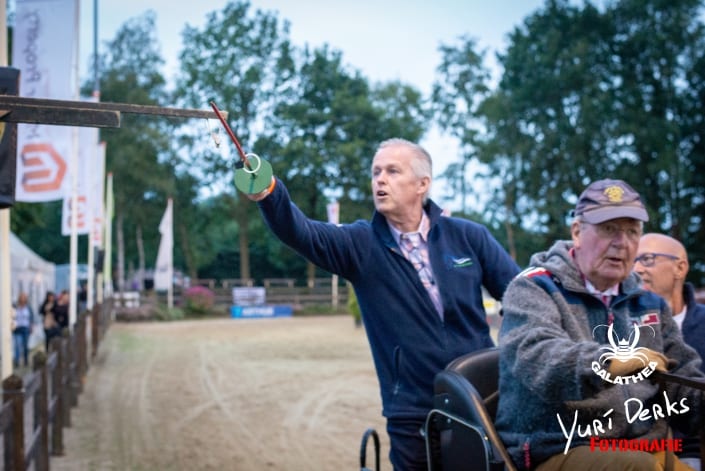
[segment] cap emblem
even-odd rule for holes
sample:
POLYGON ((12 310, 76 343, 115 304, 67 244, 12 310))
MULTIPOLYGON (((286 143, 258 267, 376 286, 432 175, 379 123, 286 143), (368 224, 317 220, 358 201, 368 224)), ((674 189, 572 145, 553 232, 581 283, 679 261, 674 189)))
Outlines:
POLYGON ((606 188, 603 193, 608 199, 612 203, 619 203, 623 201, 624 189, 615 185, 613 185, 606 188))

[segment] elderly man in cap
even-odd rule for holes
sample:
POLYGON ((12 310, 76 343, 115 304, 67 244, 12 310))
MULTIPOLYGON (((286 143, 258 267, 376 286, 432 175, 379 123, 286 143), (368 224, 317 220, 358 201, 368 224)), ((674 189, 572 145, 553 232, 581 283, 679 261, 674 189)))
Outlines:
POLYGON ((673 455, 679 444, 671 438, 668 420, 676 421, 689 430, 696 430, 703 414, 701 393, 694 389, 670 384, 663 390, 653 381, 656 371, 670 371, 693 378, 705 378, 699 370, 700 361, 695 351, 685 345, 665 300, 641 288, 639 278, 632 270, 647 212, 638 193, 624 181, 607 179, 591 183, 580 196, 574 211, 570 231, 572 241, 557 241, 548 251, 533 255, 529 266, 509 284, 503 299, 503 320, 499 335, 500 355, 499 403, 496 426, 515 464, 519 469, 558 470, 661 470, 668 465, 677 470, 690 470, 673 455))

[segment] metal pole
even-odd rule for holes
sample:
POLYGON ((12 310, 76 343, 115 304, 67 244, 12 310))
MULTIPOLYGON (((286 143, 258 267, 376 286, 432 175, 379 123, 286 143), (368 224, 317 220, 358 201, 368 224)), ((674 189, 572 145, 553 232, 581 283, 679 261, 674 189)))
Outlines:
MULTIPOLYGON (((12 338, 10 329, 12 304, 11 299, 11 260, 9 239, 10 235, 10 208, 0 210, 0 371, 2 379, 6 378, 13 373, 12 352, 12 338)), ((8 66, 7 54, 8 44, 6 17, 6 0, 0 0, 0 66, 8 66)))
MULTIPOLYGON (((92 310, 94 303, 94 290, 96 274, 95 271, 95 251, 98 247, 94 241, 94 226, 95 222, 92 217, 89 223, 88 246, 88 274, 86 298, 86 310, 92 310)), ((93 98, 99 102, 100 91, 98 53, 98 0, 94 0, 93 5, 94 12, 93 17, 93 65, 94 79, 93 98)), ((101 176, 104 182, 104 175, 101 176)))
POLYGON ((94 68, 94 84, 93 95, 98 101, 100 96, 100 79, 99 74, 100 70, 99 68, 98 45, 98 0, 94 0, 93 5, 94 9, 93 22, 93 44, 94 52, 93 50, 94 68))
MULTIPOLYGON (((70 207, 70 256, 69 289, 70 300, 69 305, 69 329, 73 333, 77 317, 78 291, 77 293, 78 275, 78 221, 79 211, 78 204, 79 152, 79 139, 78 128, 72 128, 72 137, 73 145, 71 150, 69 171, 71 180, 70 181, 71 200, 70 207)), ((79 66, 77 58, 79 57, 78 42, 77 40, 75 47, 76 58, 73 63, 76 84, 74 93, 77 95, 80 88, 79 83, 79 66)), ((77 6, 74 14, 78 17, 80 6, 77 6)), ((78 24, 78 18, 75 23, 78 24)))

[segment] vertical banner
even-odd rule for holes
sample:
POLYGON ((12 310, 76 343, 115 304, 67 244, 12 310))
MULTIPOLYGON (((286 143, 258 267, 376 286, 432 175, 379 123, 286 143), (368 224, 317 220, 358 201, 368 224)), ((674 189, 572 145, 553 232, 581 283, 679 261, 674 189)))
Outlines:
POLYGON ((113 187, 113 177, 112 173, 108 173, 106 179, 105 205, 104 216, 105 221, 104 226, 105 231, 104 244, 105 250, 103 260, 103 269, 104 297, 112 296, 113 291, 112 262, 112 221, 114 212, 113 187))
POLYGON ((71 217, 77 217, 77 235, 90 234, 96 214, 102 214, 102 190, 104 175, 104 160, 101 156, 101 148, 98 142, 98 128, 80 127, 78 131, 78 159, 76 171, 77 183, 77 208, 72 207, 73 196, 69 191, 64 195, 62 217, 62 235, 66 236, 71 234, 71 217))
MULTIPOLYGON (((16 163, 17 125, 13 123, 0 122, 0 209, 8 208, 14 204, 15 198, 16 172, 16 163)), ((7 95, 17 95, 19 86, 19 70, 7 67, 0 67, 0 93, 7 95)))
POLYGON ((167 305, 169 309, 173 308, 173 201, 170 197, 167 204, 167 208, 159 226, 161 237, 157 260, 155 265, 154 284, 155 290, 167 290, 167 305))
POLYGON ((336 200, 332 202, 327 204, 327 210, 328 222, 337 225, 339 224, 339 204, 336 200))
MULTIPOLYGON (((75 100, 78 94, 77 86, 78 40, 78 0, 16 0, 15 23, 13 34, 13 66, 20 70, 20 95, 24 97, 75 100)), ((71 127, 30 124, 19 124, 17 138, 16 185, 15 192, 17 201, 38 202, 62 199, 69 189, 68 168, 74 145, 71 127)))
POLYGON ((105 181, 105 177, 106 142, 104 141, 97 144, 97 162, 99 178, 92 178, 92 188, 89 188, 89 192, 91 201, 91 209, 93 221, 91 225, 91 239, 94 246, 101 248, 103 247, 104 221, 105 220, 104 207, 105 181))
MULTIPOLYGON (((336 199, 334 202, 328 203, 326 207, 327 211, 328 222, 332 224, 339 225, 339 203, 336 199)), ((339 301, 338 286, 338 275, 333 274, 331 280, 331 291, 332 305, 334 309, 338 308, 339 301)))
POLYGON ((171 274, 173 270, 173 217, 172 198, 168 199, 167 207, 159 226, 159 230, 161 237, 155 268, 154 281, 154 288, 157 290, 166 290, 170 288, 172 284, 171 274))

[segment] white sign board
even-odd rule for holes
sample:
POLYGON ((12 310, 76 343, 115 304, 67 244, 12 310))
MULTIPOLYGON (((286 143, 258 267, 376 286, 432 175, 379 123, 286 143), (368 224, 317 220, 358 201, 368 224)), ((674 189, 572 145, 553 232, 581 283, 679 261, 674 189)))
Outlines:
POLYGON ((233 304, 237 306, 251 306, 264 305, 266 301, 265 287, 234 287, 232 291, 233 297, 233 304))

